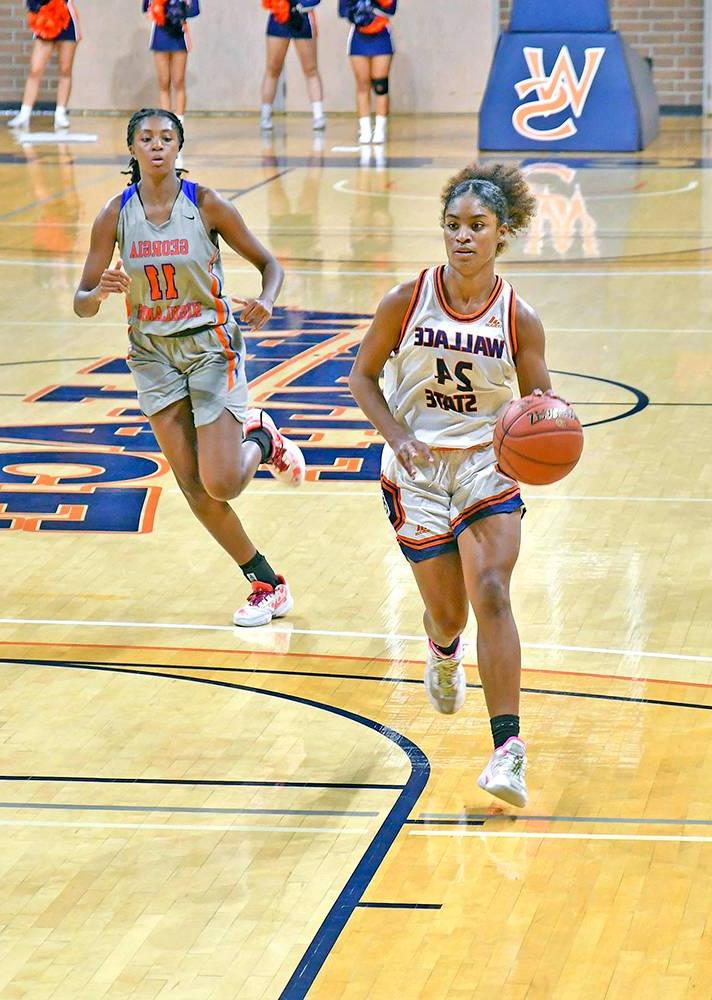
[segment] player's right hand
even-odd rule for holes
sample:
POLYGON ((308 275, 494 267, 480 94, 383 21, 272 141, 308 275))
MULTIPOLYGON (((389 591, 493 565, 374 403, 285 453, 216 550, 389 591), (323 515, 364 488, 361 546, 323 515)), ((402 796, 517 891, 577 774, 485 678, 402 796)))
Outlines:
POLYGON ((435 459, 429 447, 415 437, 407 437, 400 442, 392 446, 396 458, 412 478, 417 474, 417 467, 429 466, 434 467, 435 459))
POLYGON ((119 258, 114 268, 110 268, 103 271, 98 285, 96 289, 96 296, 101 301, 105 300, 111 293, 122 294, 127 294, 130 284, 130 279, 124 270, 123 265, 123 261, 119 258))

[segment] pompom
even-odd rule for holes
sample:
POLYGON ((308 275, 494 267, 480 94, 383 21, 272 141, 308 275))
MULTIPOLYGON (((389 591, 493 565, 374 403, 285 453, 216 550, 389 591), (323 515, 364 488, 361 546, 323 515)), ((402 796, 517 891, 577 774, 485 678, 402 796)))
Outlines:
POLYGON ((290 18, 291 9, 290 0, 262 0, 263 7, 271 13, 280 24, 286 24, 290 18))
POLYGON ((27 20, 30 28, 37 37, 46 40, 53 40, 69 26, 71 17, 65 0, 50 0, 44 3, 34 12, 30 9, 27 20))
POLYGON ((158 27, 163 27, 166 22, 166 4, 167 0, 151 0, 148 11, 151 18, 158 27))

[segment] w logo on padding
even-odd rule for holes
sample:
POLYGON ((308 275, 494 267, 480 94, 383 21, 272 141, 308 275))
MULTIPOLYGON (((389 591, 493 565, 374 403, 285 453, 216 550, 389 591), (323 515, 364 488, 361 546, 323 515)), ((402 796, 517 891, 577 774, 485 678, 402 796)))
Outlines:
POLYGON ((524 47, 523 51, 530 73, 530 77, 515 84, 515 89, 520 100, 535 92, 537 99, 518 105, 512 116, 512 123, 518 133, 526 138, 542 141, 553 141, 568 138, 576 134, 577 128, 571 116, 553 129, 536 128, 530 125, 530 120, 539 117, 547 117, 570 108, 576 118, 580 118, 583 111, 593 82, 606 49, 602 47, 586 48, 584 68, 580 78, 576 72, 567 46, 562 46, 550 75, 545 74, 542 48, 524 47))

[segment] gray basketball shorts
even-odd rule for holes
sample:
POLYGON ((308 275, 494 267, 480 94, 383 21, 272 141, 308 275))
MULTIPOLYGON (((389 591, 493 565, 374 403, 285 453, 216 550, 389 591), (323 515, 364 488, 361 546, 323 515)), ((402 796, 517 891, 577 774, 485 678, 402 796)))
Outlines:
POLYGON ((189 397, 196 427, 211 423, 219 417, 224 408, 229 410, 241 424, 245 422, 248 405, 248 397, 243 344, 238 327, 232 323, 171 336, 151 336, 132 329, 130 333, 130 346, 127 362, 136 383, 139 405, 148 418, 183 398, 189 397))

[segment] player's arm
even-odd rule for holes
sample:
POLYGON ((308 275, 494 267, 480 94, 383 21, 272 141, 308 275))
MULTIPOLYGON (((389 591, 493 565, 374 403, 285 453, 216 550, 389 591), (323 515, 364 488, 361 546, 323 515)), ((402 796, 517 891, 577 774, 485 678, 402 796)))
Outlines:
POLYGON ((387 360, 398 344, 402 324, 409 307, 415 287, 415 281, 397 286, 387 293, 379 305, 370 327, 362 341, 350 375, 349 389, 362 411, 392 449, 398 460, 412 477, 416 473, 415 462, 433 462, 431 452, 426 445, 418 440, 392 416, 378 382, 387 360))
POLYGON ((544 392, 551 389, 551 382, 545 359, 545 336, 543 326, 536 312, 525 302, 517 297, 516 308, 516 329, 517 351, 515 360, 520 393, 523 397, 537 390, 544 392))
POLYGON ((208 231, 218 233, 233 250, 256 268, 262 276, 262 289, 259 297, 250 299, 233 298, 234 302, 243 307, 239 318, 254 330, 260 329, 270 318, 275 301, 283 284, 284 276, 283 268, 274 257, 257 239, 247 227, 241 215, 233 205, 213 190, 200 187, 198 197, 199 207, 204 222, 208 231))
POLYGON ((124 271, 122 261, 118 261, 115 268, 110 267, 116 241, 121 195, 111 199, 98 215, 92 228, 89 251, 78 287, 75 293, 73 306, 76 314, 83 318, 88 318, 96 315, 103 301, 111 294, 124 294, 128 291, 130 280, 124 271))

